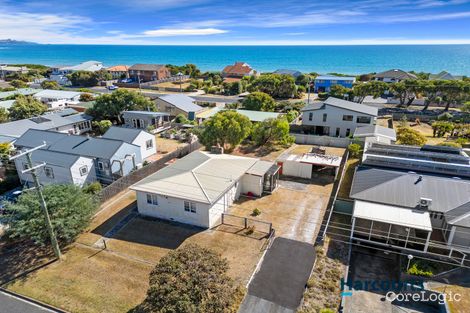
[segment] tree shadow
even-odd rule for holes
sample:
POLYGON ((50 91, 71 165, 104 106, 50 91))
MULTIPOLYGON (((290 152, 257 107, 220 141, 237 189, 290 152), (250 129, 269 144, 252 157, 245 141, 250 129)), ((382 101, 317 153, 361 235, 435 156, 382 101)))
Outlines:
POLYGON ((38 269, 47 265, 56 260, 52 249, 49 245, 43 246, 34 245, 32 242, 23 241, 17 242, 3 242, 0 246, 0 285, 6 284, 14 280, 19 279, 23 280, 31 273, 38 269))

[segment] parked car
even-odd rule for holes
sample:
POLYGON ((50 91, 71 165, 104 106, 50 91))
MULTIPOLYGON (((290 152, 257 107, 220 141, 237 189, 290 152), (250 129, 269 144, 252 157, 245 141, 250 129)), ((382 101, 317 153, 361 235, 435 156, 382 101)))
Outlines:
POLYGON ((124 83, 130 83, 134 81, 130 78, 125 78, 127 79, 122 79, 121 82, 124 83))
POLYGON ((107 87, 109 91, 110 90, 116 90, 120 87, 113 85, 111 85, 107 87))

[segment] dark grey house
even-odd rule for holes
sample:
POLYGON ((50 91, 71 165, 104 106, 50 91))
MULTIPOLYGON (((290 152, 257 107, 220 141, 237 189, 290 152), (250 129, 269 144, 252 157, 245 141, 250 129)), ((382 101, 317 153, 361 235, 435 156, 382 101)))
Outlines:
POLYGON ((124 111, 123 116, 124 122, 126 127, 141 129, 145 129, 146 130, 150 127, 154 127, 157 132, 162 131, 170 127, 170 113, 162 112, 136 111, 124 111))

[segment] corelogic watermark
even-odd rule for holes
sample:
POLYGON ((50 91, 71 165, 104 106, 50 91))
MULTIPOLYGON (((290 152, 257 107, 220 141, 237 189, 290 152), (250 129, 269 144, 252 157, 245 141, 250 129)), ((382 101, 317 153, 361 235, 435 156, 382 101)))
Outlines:
POLYGON ((435 303, 444 304, 447 302, 451 302, 455 301, 457 302, 461 301, 462 297, 461 293, 456 293, 451 291, 445 293, 435 292, 424 290, 414 292, 400 292, 396 293, 392 291, 387 292, 385 299, 391 302, 395 301, 402 302, 431 302, 435 303))

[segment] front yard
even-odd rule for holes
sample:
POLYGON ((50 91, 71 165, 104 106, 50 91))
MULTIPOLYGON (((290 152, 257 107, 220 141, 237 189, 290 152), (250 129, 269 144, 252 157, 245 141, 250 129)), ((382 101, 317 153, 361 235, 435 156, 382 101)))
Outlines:
MULTIPOLYGON (((89 231, 81 235, 75 244, 67 249, 64 260, 55 262, 33 272, 22 278, 10 283, 4 287, 13 291, 72 312, 86 313, 111 312, 126 312, 140 303, 145 297, 148 286, 148 275, 163 255, 182 245, 193 243, 215 250, 228 260, 230 266, 229 275, 244 288, 262 255, 267 239, 256 239, 234 233, 214 230, 207 230, 185 225, 136 216, 106 241, 106 249, 97 248, 96 244, 101 244, 103 236, 131 212, 134 199, 132 193, 126 192, 106 204, 103 209, 93 220, 89 231)), ((36 257, 31 252, 30 259, 36 257)))

